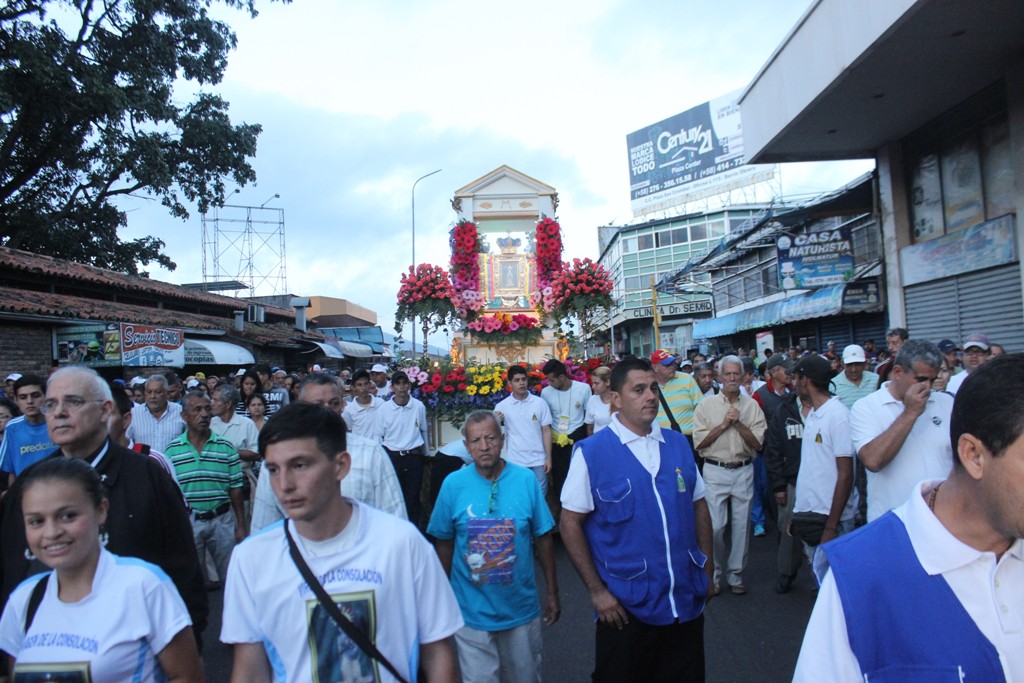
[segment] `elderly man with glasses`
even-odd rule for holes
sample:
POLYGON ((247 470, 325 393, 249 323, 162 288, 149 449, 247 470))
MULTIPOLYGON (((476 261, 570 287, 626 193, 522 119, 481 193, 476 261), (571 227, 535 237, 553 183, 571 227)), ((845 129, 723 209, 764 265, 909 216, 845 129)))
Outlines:
POLYGON ((942 355, 935 343, 919 340, 907 340, 895 356, 889 381, 883 383, 880 389, 854 403, 851 416, 852 435, 858 458, 867 470, 867 520, 871 522, 906 500, 915 484, 925 479, 942 478, 952 465, 952 449, 949 439, 949 425, 953 404, 952 396, 931 390, 942 363, 942 355))

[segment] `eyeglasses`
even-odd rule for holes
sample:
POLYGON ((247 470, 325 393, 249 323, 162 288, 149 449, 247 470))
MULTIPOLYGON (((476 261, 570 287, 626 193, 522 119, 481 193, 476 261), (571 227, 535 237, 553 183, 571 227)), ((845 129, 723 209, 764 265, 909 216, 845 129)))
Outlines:
POLYGON ((494 505, 497 501, 497 493, 498 481, 497 479, 492 482, 490 490, 488 506, 488 513, 492 513, 494 510, 494 505))
POLYGON ((106 399, 87 399, 77 396, 66 396, 62 402, 56 399, 48 399, 42 404, 41 411, 44 415, 59 411, 61 404, 70 413, 78 413, 87 403, 103 403, 106 399))

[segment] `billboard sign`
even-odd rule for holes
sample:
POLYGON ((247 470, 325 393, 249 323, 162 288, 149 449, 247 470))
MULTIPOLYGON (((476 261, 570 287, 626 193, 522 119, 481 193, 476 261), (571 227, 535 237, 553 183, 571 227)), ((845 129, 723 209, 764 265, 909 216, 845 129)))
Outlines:
POLYGON ((122 365, 127 366, 162 367, 162 366, 183 367, 185 362, 185 345, 183 332, 177 329, 127 323, 120 323, 122 365))
POLYGON ((848 282, 854 276, 854 261, 851 232, 847 226, 835 229, 811 232, 795 236, 781 235, 776 239, 778 271, 780 286, 783 290, 817 288, 848 282))
POLYGON ((631 205, 635 216, 676 206, 680 204, 770 179, 774 173, 773 166, 746 166, 742 138, 742 128, 738 99, 741 91, 737 90, 630 134, 627 138, 630 166, 631 205))

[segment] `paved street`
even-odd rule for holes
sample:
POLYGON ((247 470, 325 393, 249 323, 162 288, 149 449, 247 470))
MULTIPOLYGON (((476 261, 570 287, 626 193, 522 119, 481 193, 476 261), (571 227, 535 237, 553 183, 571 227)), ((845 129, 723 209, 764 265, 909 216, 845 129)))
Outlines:
MULTIPOLYGON (((773 589, 776 578, 773 529, 769 528, 768 537, 751 539, 750 565, 746 579, 750 591, 746 596, 721 595, 712 602, 706 613, 706 640, 708 681, 715 683, 782 683, 791 679, 806 622, 813 606, 813 580, 805 566, 791 593, 778 596, 773 589)), ((593 638, 592 611, 589 600, 560 542, 556 541, 557 559, 563 611, 561 621, 545 631, 544 660, 544 680, 553 683, 578 683, 589 681, 593 663, 593 638)), ((205 638, 206 646, 204 654, 208 681, 215 683, 229 680, 231 650, 218 642, 222 591, 211 593, 211 623, 205 638)))

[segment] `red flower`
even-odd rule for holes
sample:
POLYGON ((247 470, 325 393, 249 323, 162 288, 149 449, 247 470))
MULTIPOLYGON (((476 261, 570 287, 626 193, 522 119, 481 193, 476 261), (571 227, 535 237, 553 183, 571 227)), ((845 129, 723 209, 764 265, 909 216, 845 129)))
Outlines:
POLYGON ((447 385, 443 387, 443 391, 446 393, 450 393, 456 390, 455 389, 455 388, 450 385, 447 385))
POLYGON ((467 384, 464 382, 460 382, 457 386, 458 391, 462 391, 467 388, 467 384))

